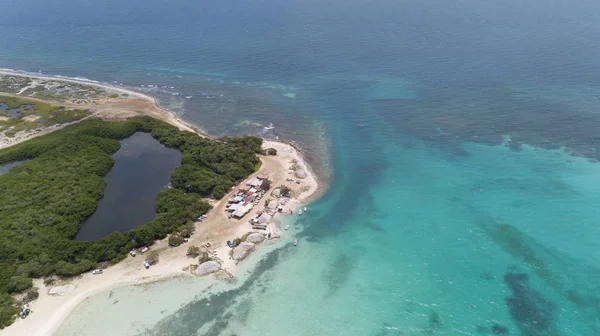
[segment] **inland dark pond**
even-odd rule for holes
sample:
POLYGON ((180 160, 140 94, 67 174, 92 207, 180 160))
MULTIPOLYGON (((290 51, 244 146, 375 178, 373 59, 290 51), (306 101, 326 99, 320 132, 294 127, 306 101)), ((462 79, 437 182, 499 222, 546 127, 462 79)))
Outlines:
POLYGON ((174 170, 181 162, 181 153, 177 150, 164 147, 149 134, 139 132, 128 138, 121 141, 121 147, 113 156, 115 164, 105 177, 107 183, 103 199, 99 203, 95 213, 83 223, 77 235, 74 240, 94 240, 102 238, 115 231, 123 232, 135 228, 154 219, 156 215, 155 208, 156 194, 170 182, 170 176, 174 170))

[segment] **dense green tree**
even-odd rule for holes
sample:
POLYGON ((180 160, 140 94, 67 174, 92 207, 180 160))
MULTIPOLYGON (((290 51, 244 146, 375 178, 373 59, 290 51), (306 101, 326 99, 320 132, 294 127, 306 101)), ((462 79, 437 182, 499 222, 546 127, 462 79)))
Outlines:
POLYGON ((196 246, 190 246, 187 251, 186 255, 189 257, 197 258, 200 254, 200 248, 196 246))
POLYGON ((9 287, 8 291, 11 292, 20 292, 32 287, 32 279, 29 278, 25 276, 15 275, 10 278, 9 287))
POLYGON ((269 179, 264 179, 261 184, 260 188, 265 191, 269 190, 271 187, 271 181, 267 180, 269 179))
POLYGON ((195 231, 195 226, 193 221, 187 221, 184 225, 180 226, 177 230, 179 233, 179 235, 185 238, 189 238, 195 231))
POLYGON ((180 235, 176 234, 173 234, 169 236, 168 243, 171 246, 178 246, 182 244, 184 240, 180 235))
POLYGON ((203 197, 222 198, 239 181, 254 172, 260 161, 256 155, 261 152, 262 140, 256 137, 224 138, 219 141, 198 136, 149 117, 138 117, 120 122, 106 122, 95 119, 86 120, 46 135, 35 138, 0 151, 0 164, 16 161, 26 161, 0 177, 0 326, 9 324, 16 308, 8 293, 20 292, 31 288, 31 278, 51 275, 72 276, 95 269, 101 261, 116 262, 123 259, 132 248, 148 245, 173 233, 187 235, 193 231, 193 220, 210 210, 210 204, 202 200, 203 197), (176 169, 171 178, 173 187, 159 192, 156 199, 156 219, 126 233, 115 232, 99 240, 83 242, 73 240, 83 222, 93 214, 104 192, 105 182, 103 178, 114 164, 112 156, 120 147, 119 141, 137 132, 148 132, 163 145, 177 149, 182 153, 182 165, 176 169))
POLYGON ((208 253, 206 252, 200 252, 199 259, 198 257, 199 264, 203 264, 202 263, 207 261, 210 260, 210 257, 208 253))
POLYGON ((16 306, 16 303, 14 299, 11 295, 4 293, 0 293, 0 330, 7 326, 11 324, 14 320, 16 315, 20 312, 20 308, 16 306))
POLYGON ((22 300, 23 303, 28 303, 32 301, 37 299, 39 297, 39 293, 37 289, 35 288, 34 288, 27 291, 22 300))
POLYGON ((147 252, 146 256, 145 261, 152 265, 158 263, 159 259, 159 254, 157 251, 153 250, 148 252, 147 252))
POLYGON ((281 196, 288 197, 290 196, 291 190, 288 186, 284 185, 281 185, 280 188, 280 192, 281 196))

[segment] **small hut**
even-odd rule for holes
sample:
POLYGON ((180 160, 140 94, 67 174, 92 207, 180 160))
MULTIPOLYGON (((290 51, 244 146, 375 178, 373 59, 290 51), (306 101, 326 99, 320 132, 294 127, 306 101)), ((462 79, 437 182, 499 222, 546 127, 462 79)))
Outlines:
POLYGON ((264 213, 258 217, 258 222, 262 224, 268 224, 272 220, 272 216, 266 213, 264 213))

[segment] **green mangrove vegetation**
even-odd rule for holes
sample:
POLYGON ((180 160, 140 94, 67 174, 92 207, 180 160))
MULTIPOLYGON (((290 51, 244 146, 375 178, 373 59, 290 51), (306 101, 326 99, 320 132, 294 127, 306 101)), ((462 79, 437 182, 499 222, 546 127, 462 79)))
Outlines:
POLYGON ((116 262, 123 259, 132 248, 151 244, 173 232, 186 231, 190 221, 207 212, 210 208, 204 197, 222 198, 239 180, 251 174, 260 161, 256 154, 261 152, 262 139, 254 137, 211 139, 201 137, 193 133, 181 131, 175 127, 149 117, 138 117, 119 122, 107 122, 95 119, 90 119, 68 126, 61 130, 0 150, 0 164, 16 161, 27 161, 0 177, 0 328, 9 325, 18 309, 10 294, 22 292, 32 287, 32 279, 52 275, 70 277, 95 268, 102 262, 116 262), (104 192, 105 184, 103 177, 111 168, 114 162, 111 156, 121 147, 119 141, 137 132, 148 132, 163 145, 177 149, 182 153, 182 164, 172 175, 172 188, 166 188, 157 194, 155 219, 125 233, 115 232, 97 241, 73 241, 83 221, 93 214, 104 192))

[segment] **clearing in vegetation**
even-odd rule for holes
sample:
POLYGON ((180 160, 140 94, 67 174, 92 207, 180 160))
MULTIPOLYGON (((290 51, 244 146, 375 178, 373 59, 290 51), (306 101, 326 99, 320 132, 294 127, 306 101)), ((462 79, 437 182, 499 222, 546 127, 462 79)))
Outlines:
POLYGON ((0 134, 4 133, 5 136, 13 136, 20 131, 42 127, 46 127, 58 124, 62 124, 82 119, 91 113, 86 110, 70 109, 60 106, 55 106, 42 102, 21 98, 4 96, 0 96, 0 134))

